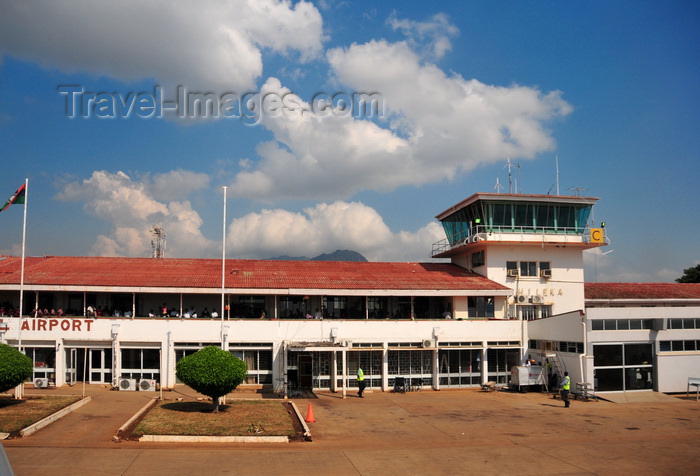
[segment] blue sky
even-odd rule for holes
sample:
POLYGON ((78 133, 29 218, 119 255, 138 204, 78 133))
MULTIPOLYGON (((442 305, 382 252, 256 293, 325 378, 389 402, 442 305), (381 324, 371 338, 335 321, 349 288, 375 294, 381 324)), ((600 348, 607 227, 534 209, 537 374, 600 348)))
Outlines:
MULTIPOLYGON (((230 257, 261 258, 285 254, 311 256, 349 247, 374 260, 427 261, 433 242, 445 237, 433 216, 472 193, 493 191, 497 180, 507 187, 506 159, 510 157, 520 193, 548 193, 555 184, 555 156, 559 158, 561 194, 582 186, 584 195, 600 197, 594 220, 606 222, 612 246, 586 255, 587 281, 671 281, 700 261, 699 178, 700 5, 696 2, 300 2, 280 3, 269 0, 217 2, 121 2, 61 0, 48 4, 31 1, 6 2, 0 22, 0 196, 3 202, 29 176, 27 252, 31 255, 149 255, 149 228, 161 224, 167 233, 168 257, 219 257, 221 242, 223 185, 229 186, 227 252, 230 257), (235 118, 179 118, 172 113, 146 118, 133 114, 117 117, 66 117, 66 97, 58 87, 73 86, 117 100, 152 93, 159 84, 166 100, 174 99, 177 86, 214 95, 256 93, 289 98, 309 108, 316 94, 378 92, 384 107, 381 117, 349 117, 266 113, 255 126, 235 118)), ((12 207, 1 215, 0 254, 20 254, 22 207, 12 207)))

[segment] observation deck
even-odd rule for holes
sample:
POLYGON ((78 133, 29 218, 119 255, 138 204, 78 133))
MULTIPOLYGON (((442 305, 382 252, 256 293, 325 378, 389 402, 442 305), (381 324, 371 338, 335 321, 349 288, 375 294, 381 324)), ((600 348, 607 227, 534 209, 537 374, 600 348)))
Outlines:
POLYGON ((431 258, 447 258, 461 251, 465 247, 477 244, 535 244, 545 246, 577 246, 585 249, 608 245, 609 241, 602 226, 597 228, 588 224, 592 208, 599 198, 589 197, 484 193, 477 193, 436 216, 441 223, 447 237, 433 244, 431 258))

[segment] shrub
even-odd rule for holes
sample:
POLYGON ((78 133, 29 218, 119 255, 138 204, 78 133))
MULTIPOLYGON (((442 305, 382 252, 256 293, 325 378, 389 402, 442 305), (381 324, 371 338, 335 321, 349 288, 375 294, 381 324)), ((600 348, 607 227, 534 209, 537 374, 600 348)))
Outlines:
POLYGON ((213 411, 218 412, 218 399, 230 392, 243 382, 247 375, 247 368, 245 363, 230 353, 215 346, 208 346, 193 354, 185 357, 176 364, 176 374, 177 378, 198 392, 213 399, 213 411))
POLYGON ((5 344, 0 344, 0 393, 8 390, 20 384, 32 376, 33 372, 33 362, 31 358, 23 354, 16 349, 5 344))

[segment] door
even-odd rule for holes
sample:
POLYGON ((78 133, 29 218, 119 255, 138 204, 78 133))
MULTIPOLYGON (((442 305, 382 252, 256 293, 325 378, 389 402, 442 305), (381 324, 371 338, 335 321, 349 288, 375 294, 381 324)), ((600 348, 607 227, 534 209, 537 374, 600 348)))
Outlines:
POLYGON ((112 379, 112 354, 111 349, 89 349, 89 383, 111 383, 112 379))
POLYGON ((313 383, 312 358, 310 355, 300 355, 298 359, 298 363, 299 381, 301 388, 311 388, 313 383))
POLYGON ((73 348, 71 349, 66 349, 66 383, 70 386, 75 385, 77 380, 77 349, 73 348))

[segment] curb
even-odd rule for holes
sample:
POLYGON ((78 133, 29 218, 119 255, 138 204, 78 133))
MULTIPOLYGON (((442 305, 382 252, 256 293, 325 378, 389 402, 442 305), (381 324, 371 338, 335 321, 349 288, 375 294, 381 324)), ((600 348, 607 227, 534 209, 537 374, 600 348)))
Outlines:
POLYGON ((303 418, 296 405, 293 401, 291 401, 291 405, 298 419, 302 425, 304 430, 304 436, 305 440, 310 441, 312 441, 312 436, 309 428, 304 418, 303 418))
POLYGON ((121 434, 136 420, 139 418, 155 404, 159 399, 156 397, 148 401, 146 405, 145 405, 125 423, 118 429, 115 437, 117 441, 121 438, 121 434))
POLYGON ((288 443, 289 439, 285 436, 196 436, 174 435, 143 435, 138 441, 145 442, 200 442, 223 443, 288 443))
POLYGON ((21 437, 29 436, 40 429, 61 418, 67 414, 84 405, 91 401, 91 397, 89 395, 83 399, 78 401, 39 421, 19 431, 21 437))

